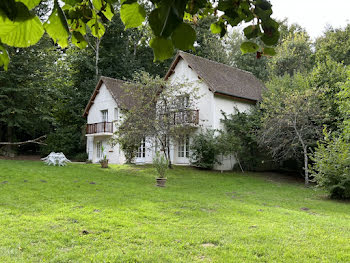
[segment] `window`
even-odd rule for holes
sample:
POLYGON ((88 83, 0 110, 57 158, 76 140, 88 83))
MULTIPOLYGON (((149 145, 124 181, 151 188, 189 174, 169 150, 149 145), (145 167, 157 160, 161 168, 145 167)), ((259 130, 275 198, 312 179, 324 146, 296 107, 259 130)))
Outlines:
POLYGON ((102 118, 102 122, 108 122, 108 110, 102 110, 101 112, 102 118))
POLYGON ((96 145, 97 154, 97 158, 103 158, 102 147, 102 142, 100 141, 98 141, 96 145))
POLYGON ((115 108, 114 111, 114 120, 117 121, 118 121, 119 113, 119 112, 118 108, 115 108))
POLYGON ((136 157, 140 158, 144 158, 145 156, 145 138, 143 138, 136 154, 136 157))
POLYGON ((178 157, 184 157, 188 158, 189 156, 189 137, 190 136, 186 135, 184 137, 179 140, 178 147, 178 157))
POLYGON ((183 96, 179 96, 178 98, 179 104, 179 108, 181 109, 185 109, 189 107, 189 96, 187 95, 183 96))

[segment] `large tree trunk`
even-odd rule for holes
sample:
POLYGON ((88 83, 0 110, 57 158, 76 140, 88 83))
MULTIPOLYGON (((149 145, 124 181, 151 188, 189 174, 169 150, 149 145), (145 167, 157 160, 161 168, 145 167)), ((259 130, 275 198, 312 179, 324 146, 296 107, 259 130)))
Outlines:
POLYGON ((12 143, 13 141, 13 127, 9 126, 7 128, 7 140, 9 143, 10 144, 6 144, 4 148, 5 152, 5 155, 9 157, 14 157, 14 152, 12 143))
POLYGON ((98 80, 99 72, 98 64, 99 62, 99 49, 102 38, 102 36, 99 40, 97 37, 96 43, 96 47, 95 51, 96 55, 95 60, 95 74, 96 80, 98 80))
POLYGON ((309 181, 308 164, 307 147, 307 146, 304 141, 300 133, 297 128, 296 124, 296 120, 294 120, 294 129, 298 137, 298 139, 303 149, 304 157, 304 170, 305 186, 308 187, 309 185, 309 181))
POLYGON ((304 162, 305 178, 305 186, 308 187, 309 185, 309 177, 308 164, 308 160, 307 147, 305 147, 303 148, 304 154, 304 162))
POLYGON ((170 169, 174 168, 172 166, 170 155, 170 146, 169 139, 167 139, 167 147, 166 145, 167 149, 168 161, 168 168, 170 169))

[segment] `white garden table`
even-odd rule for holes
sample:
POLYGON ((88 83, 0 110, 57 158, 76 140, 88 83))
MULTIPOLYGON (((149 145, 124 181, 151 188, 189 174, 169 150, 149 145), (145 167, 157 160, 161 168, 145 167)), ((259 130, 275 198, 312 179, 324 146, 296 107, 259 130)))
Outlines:
POLYGON ((52 165, 57 166, 55 165, 61 166, 65 166, 68 162, 72 162, 69 160, 68 160, 62 152, 58 153, 52 152, 46 157, 41 159, 42 160, 48 165, 52 165))

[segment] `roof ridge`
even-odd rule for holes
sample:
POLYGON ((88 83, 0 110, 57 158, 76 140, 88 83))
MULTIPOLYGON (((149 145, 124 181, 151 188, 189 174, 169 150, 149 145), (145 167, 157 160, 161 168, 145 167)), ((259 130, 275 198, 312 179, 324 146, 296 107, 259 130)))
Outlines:
POLYGON ((180 50, 178 51, 179 55, 180 53, 184 53, 185 55, 189 55, 200 58, 201 59, 203 59, 209 61, 209 62, 219 64, 227 67, 232 68, 236 70, 242 71, 242 72, 250 74, 254 76, 254 74, 250 72, 239 68, 235 66, 228 65, 223 63, 208 59, 208 58, 203 57, 196 55, 180 50))
POLYGON ((105 78, 113 80, 121 81, 125 82, 127 81, 117 78, 115 78, 104 76, 101 75, 100 78, 101 79, 105 78))

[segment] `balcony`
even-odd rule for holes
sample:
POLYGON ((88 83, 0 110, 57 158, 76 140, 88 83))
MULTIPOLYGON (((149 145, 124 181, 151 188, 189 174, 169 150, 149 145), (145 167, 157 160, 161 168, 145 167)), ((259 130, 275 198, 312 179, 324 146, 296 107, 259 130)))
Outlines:
POLYGON ((170 113, 171 115, 171 119, 173 119, 173 123, 176 125, 193 125, 195 126, 199 124, 199 110, 185 109, 177 111, 175 111, 170 113))
POLYGON ((86 134, 88 135, 95 134, 108 135, 112 135, 113 133, 113 122, 98 122, 100 123, 87 124, 86 129, 86 134))

